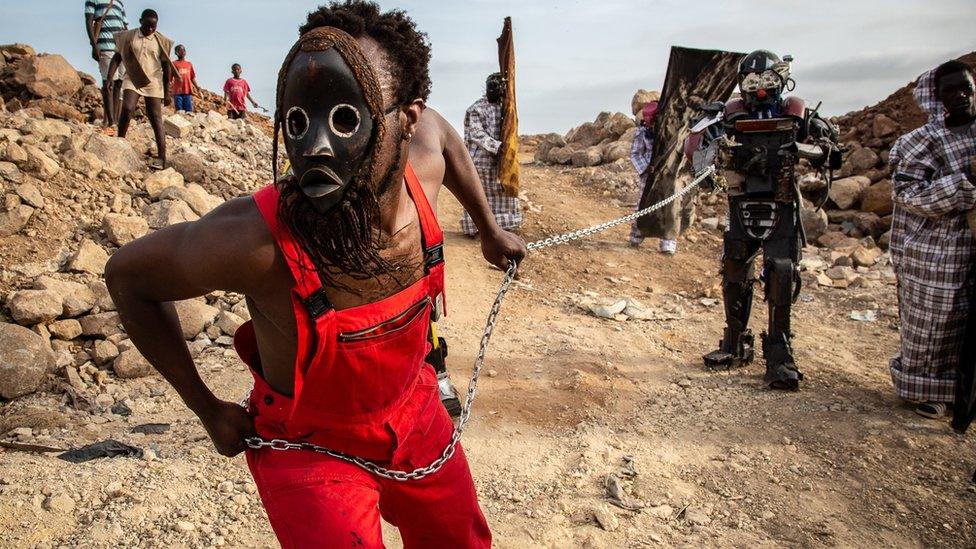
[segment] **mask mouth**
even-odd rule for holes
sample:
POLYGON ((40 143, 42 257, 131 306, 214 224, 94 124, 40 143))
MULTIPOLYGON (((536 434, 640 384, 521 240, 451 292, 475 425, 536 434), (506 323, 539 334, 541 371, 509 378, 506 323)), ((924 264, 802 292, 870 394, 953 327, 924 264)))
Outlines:
POLYGON ((303 193, 309 198, 315 199, 324 197, 337 192, 343 188, 343 184, 338 176, 330 169, 324 166, 309 168, 302 176, 299 182, 299 185, 303 193))

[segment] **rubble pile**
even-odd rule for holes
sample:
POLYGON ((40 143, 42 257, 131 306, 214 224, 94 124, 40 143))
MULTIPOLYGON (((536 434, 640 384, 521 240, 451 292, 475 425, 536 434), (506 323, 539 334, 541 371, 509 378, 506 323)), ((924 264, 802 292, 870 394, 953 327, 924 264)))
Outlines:
MULTIPOLYGON (((270 179, 271 140, 260 126, 212 112, 191 115, 171 114, 165 120, 170 168, 155 173, 146 166, 156 144, 147 123, 134 122, 127 139, 106 136, 80 117, 53 114, 33 100, 12 111, 7 107, 22 100, 15 98, 0 107, 0 182, 3 196, 0 213, 0 398, 11 399, 45 388, 61 389, 68 398, 95 406, 111 406, 114 379, 148 376, 153 370, 125 335, 103 279, 105 264, 115 249, 149 232, 202 216, 226 200, 253 192, 270 179)), ((194 354, 230 346, 235 329, 249 317, 242 296, 217 292, 203 298, 176 303, 187 339, 194 354)), ((74 69, 59 72, 47 66, 54 56, 25 56, 18 59, 33 63, 30 77, 17 76, 27 89, 46 94, 57 87, 56 97, 80 97, 84 88, 74 69)), ((0 49, 8 59, 9 45, 0 49)), ((57 69, 64 59, 50 63, 57 69)))

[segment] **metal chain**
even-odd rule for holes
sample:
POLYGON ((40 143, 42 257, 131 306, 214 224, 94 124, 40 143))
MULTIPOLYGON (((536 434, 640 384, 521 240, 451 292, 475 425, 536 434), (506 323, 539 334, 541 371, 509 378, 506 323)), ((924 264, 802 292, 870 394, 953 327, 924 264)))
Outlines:
MULTIPOLYGON (((247 447, 254 449, 269 448, 273 450, 304 450, 326 455, 354 464, 375 475, 386 479, 400 481, 418 480, 435 473, 455 454, 457 445, 471 414, 472 406, 476 396, 477 386, 491 336, 495 328, 502 303, 514 279, 517 268, 516 262, 510 262, 488 315, 469 383, 463 408, 450 440, 439 457, 427 466, 409 471, 388 469, 368 460, 305 442, 293 442, 283 439, 266 440, 260 437, 250 437, 244 440, 247 447)), ((663 200, 636 212, 605 223, 532 242, 525 246, 529 252, 579 239, 633 220, 657 210, 684 196, 715 172, 715 168, 710 166, 696 177, 692 182, 680 191, 663 200)))

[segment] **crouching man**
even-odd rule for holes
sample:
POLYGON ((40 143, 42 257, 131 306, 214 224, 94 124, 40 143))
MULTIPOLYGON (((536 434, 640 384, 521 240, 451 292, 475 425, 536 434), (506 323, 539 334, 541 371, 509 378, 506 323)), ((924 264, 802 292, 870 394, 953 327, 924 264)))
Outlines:
MULTIPOLYGON (((435 372, 426 363, 429 319, 443 308, 444 275, 442 233, 420 183, 406 160, 429 88, 429 45, 402 11, 380 13, 374 3, 346 2, 315 11, 282 65, 277 88, 276 133, 282 132, 292 171, 252 197, 231 200, 198 221, 168 227, 123 247, 110 259, 106 276, 124 325, 138 349, 161 372, 200 419, 220 453, 229 457, 244 451, 274 531, 284 547, 382 547, 380 516, 399 528, 405 547, 488 547, 492 539, 461 447, 436 472, 418 480, 398 481, 308 448, 325 448, 403 472, 424 467, 441 457, 454 427, 439 400, 435 372), (218 399, 199 377, 184 341, 172 301, 203 295, 216 289, 244 293, 253 320, 237 330, 235 347, 252 372, 255 384, 246 408, 218 399)), ((500 255, 497 263, 522 259, 517 246, 500 255)))

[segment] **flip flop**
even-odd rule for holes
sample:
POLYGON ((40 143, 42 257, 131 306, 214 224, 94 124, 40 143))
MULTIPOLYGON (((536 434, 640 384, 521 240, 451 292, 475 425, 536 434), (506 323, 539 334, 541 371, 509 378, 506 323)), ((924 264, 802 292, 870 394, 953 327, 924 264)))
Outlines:
POLYGON ((101 133, 107 136, 113 137, 116 136, 116 132, 115 128, 111 127, 102 127, 100 130, 101 133))
POLYGON ((942 402, 936 402, 926 401, 918 404, 915 409, 916 413, 924 417, 931 419, 941 419, 946 417, 947 409, 947 405, 942 402))

